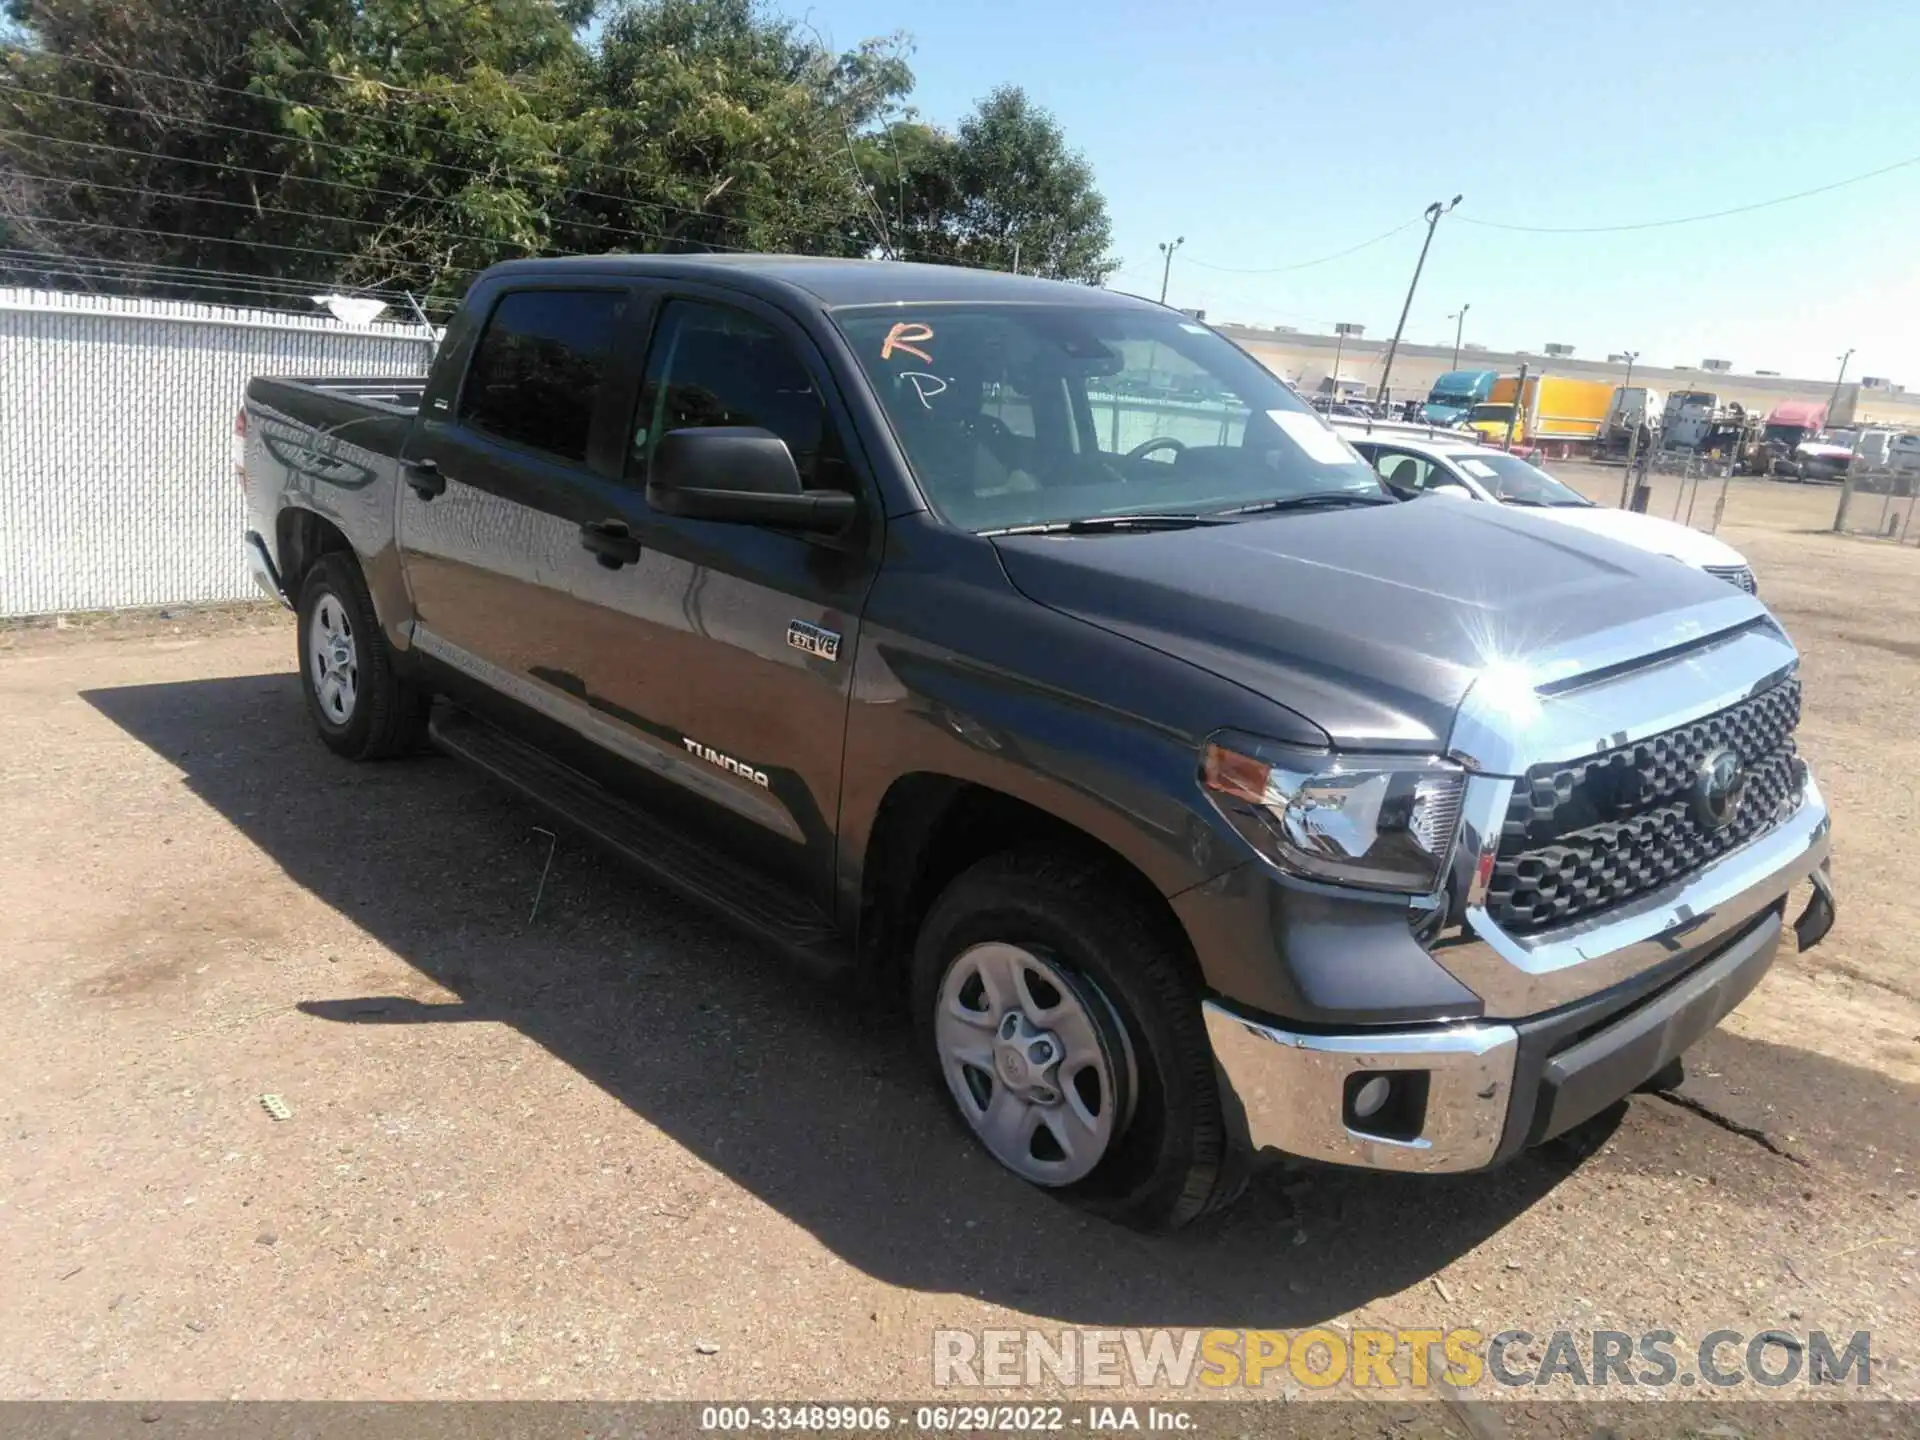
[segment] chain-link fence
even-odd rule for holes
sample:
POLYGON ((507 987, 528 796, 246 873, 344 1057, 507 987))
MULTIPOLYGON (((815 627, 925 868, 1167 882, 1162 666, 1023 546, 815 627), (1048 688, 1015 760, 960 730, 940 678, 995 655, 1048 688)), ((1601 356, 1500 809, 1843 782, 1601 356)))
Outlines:
POLYGON ((1636 453, 1622 473, 1619 507, 1666 518, 1709 533, 1717 532, 1725 517, 1729 485, 1737 465, 1731 458, 1690 451, 1664 449, 1648 453, 1636 453))
POLYGON ((1857 457, 1840 490, 1833 526, 1834 532, 1874 537, 1920 546, 1920 525, 1915 525, 1916 490, 1920 490, 1920 471, 1906 466, 1861 464, 1857 457))

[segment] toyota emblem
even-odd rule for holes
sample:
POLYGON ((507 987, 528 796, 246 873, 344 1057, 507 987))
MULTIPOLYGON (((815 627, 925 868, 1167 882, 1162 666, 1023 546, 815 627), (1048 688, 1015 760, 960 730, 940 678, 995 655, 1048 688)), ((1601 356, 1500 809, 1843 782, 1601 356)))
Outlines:
POLYGON ((1748 776, 1738 753, 1731 749, 1722 749, 1708 756, 1697 771, 1692 797, 1695 813, 1703 827, 1709 830, 1719 830, 1730 824, 1739 814, 1748 776))

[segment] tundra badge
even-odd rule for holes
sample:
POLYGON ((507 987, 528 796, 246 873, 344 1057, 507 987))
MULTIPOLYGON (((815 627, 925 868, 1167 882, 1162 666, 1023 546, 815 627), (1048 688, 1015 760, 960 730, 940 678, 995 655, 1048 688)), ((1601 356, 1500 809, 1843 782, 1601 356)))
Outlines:
POLYGON ((829 661, 836 661, 841 638, 838 632, 831 631, 800 620, 791 620, 787 633, 787 642, 791 647, 818 658, 829 661))
POLYGON ((769 788, 769 779, 764 771, 760 771, 745 763, 702 744, 696 740, 689 738, 682 740, 686 750, 709 763, 749 781, 763 788, 769 788))

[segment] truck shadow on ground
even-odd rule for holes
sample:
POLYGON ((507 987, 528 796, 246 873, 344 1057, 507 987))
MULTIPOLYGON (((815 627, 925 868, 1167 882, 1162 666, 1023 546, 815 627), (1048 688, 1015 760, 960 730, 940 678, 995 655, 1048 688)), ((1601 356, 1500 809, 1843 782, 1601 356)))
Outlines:
MULTIPOLYGON (((1297 1167, 1266 1167, 1231 1213, 1170 1238, 1149 1239, 1082 1216, 997 1170, 960 1131, 897 1021, 808 980, 698 911, 562 834, 551 858, 542 814, 445 759, 354 766, 329 755, 312 736, 293 675, 276 674, 87 691, 88 703, 183 773, 184 783, 312 893, 457 998, 452 1004, 399 995, 297 995, 312 1024, 399 1025, 493 1021, 513 1026, 718 1171, 814 1235, 849 1264, 893 1285, 964 1294, 1076 1324, 1305 1326, 1418 1283, 1544 1200, 1619 1123, 1625 1107, 1491 1175, 1416 1179, 1297 1167)), ((1624 1161, 1612 1146, 1602 1163, 1722 1166, 1721 1185, 1753 1185, 1756 1205, 1803 1178, 1784 1161, 1654 1100, 1657 1113, 1624 1161), (1691 1158, 1673 1136, 1681 1124, 1707 1152, 1691 1158)), ((1833 1092, 1859 1105, 1861 1071, 1829 1077, 1833 1092)))

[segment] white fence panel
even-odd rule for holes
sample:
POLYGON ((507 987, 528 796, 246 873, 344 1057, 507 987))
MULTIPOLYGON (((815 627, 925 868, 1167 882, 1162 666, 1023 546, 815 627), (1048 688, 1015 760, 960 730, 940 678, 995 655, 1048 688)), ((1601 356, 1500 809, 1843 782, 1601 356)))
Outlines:
POLYGON ((244 505, 232 464, 233 420, 253 375, 423 376, 431 358, 434 339, 418 326, 351 326, 328 318, 165 301, 0 288, 0 617, 255 597, 243 558, 244 505))

